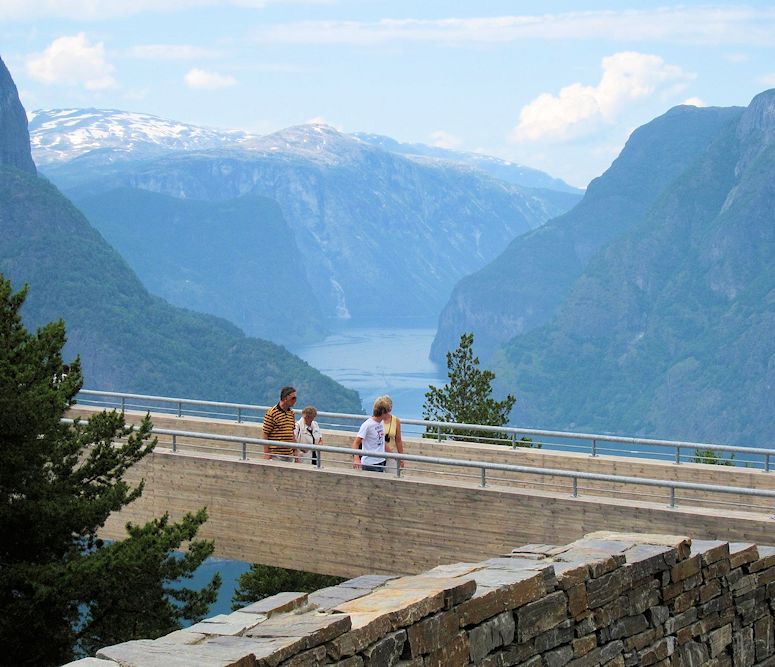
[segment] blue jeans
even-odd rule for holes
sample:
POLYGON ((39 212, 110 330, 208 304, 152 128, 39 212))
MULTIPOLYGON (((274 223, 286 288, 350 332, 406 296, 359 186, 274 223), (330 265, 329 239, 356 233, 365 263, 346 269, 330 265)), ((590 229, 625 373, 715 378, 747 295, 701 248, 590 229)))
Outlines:
POLYGON ((381 463, 370 465, 361 465, 362 470, 367 471, 380 472, 384 472, 385 470, 386 461, 382 461, 381 463))

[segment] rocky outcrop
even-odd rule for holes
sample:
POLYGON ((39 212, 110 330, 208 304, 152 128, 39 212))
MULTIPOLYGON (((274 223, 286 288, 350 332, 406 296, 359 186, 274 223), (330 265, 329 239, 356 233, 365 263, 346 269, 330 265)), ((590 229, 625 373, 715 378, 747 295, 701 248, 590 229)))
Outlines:
POLYGON ((37 171, 31 156, 29 135, 26 115, 19 98, 17 89, 5 64, 0 58, 0 166, 8 166, 16 168, 36 176, 37 171))
POLYGON ((224 667, 336 665, 340 667, 514 665, 557 667, 608 667, 773 665, 775 661, 775 548, 716 541, 698 541, 679 536, 608 533, 594 533, 566 546, 526 545, 503 557, 480 562, 439 566, 421 575, 402 577, 365 576, 311 594, 285 593, 253 604, 231 614, 212 618, 157 640, 139 640, 104 648, 98 654, 99 663, 79 661, 71 665, 101 664, 140 667, 193 664, 224 667))

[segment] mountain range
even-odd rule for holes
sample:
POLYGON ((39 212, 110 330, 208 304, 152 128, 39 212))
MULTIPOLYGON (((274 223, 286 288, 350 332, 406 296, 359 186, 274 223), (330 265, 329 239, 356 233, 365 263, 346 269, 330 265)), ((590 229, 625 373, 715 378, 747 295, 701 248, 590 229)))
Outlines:
MULTIPOLYGON (((74 109, 35 110, 28 115, 32 154, 39 165, 68 161, 86 154, 104 151, 114 159, 125 157, 136 159, 142 155, 155 155, 169 151, 185 151, 237 147, 262 142, 262 136, 241 131, 208 128, 160 118, 150 114, 109 109, 74 109)), ((520 186, 581 195, 582 191, 542 171, 484 154, 459 151, 416 143, 403 143, 384 135, 356 132, 350 136, 383 150, 426 162, 437 160, 475 168, 501 180, 520 186)))
POLYGON ((357 393, 342 387, 278 345, 248 336, 225 320, 175 307, 148 293, 130 267, 52 183, 37 176, 31 157, 27 121, 10 74, 0 59, 0 271, 18 290, 25 282, 30 287, 23 311, 24 323, 32 329, 57 318, 64 319, 68 338, 64 356, 81 355, 86 386, 100 389, 262 404, 275 403, 281 385, 295 384, 303 401, 316 404, 319 408, 352 412, 361 410, 357 393))
POLYGON ((660 437, 771 447, 772 425, 775 421, 775 335, 775 89, 756 96, 747 108, 677 108, 636 131, 610 170, 590 185, 582 202, 572 211, 515 240, 497 260, 456 286, 439 337, 473 329, 496 374, 498 391, 511 390, 519 397, 512 419, 520 425, 599 432, 628 432, 660 437), (499 299, 482 299, 484 285, 497 282, 499 299))
MULTIPOLYGON (((153 151, 139 149, 135 159, 124 147, 107 144, 94 148, 92 131, 82 151, 71 151, 66 160, 42 159, 44 173, 88 213, 89 219, 127 259, 150 290, 176 303, 224 316, 251 332, 288 343, 305 340, 337 319, 398 324, 428 323, 436 317, 456 281, 494 258, 515 235, 534 228, 571 207, 581 198, 579 192, 545 175, 542 188, 530 188, 497 178, 459 158, 405 155, 323 125, 296 126, 264 137, 241 137, 238 144, 183 151, 167 147, 167 139, 159 139, 153 151), (309 306, 293 308, 294 321, 264 320, 262 328, 241 314, 257 308, 253 292, 240 290, 227 274, 245 271, 232 266, 230 248, 211 241, 220 235, 224 218, 210 217, 212 227, 186 239, 186 245, 201 244, 190 256, 200 262, 219 287, 217 294, 207 283, 193 278, 196 267, 165 260, 176 249, 155 235, 156 242, 145 244, 144 266, 135 251, 157 218, 143 221, 129 213, 135 209, 129 191, 136 191, 141 211, 149 204, 145 191, 167 196, 166 209, 186 201, 186 215, 201 204, 207 209, 247 196, 274 199, 293 236, 270 236, 259 213, 253 223, 263 228, 258 237, 245 236, 242 249, 263 257, 289 258, 290 267, 301 276, 293 288, 267 264, 264 283, 292 294, 292 298, 309 306), (110 205, 112 196, 121 197, 122 207, 110 205)), ((38 155, 44 156, 52 145, 76 145, 68 124, 55 122, 64 112, 35 112, 32 135, 38 155)), ((91 111, 91 126, 125 122, 124 116, 91 111)), ((87 130, 80 124, 72 134, 80 136, 87 130)), ((265 308, 261 317, 273 317, 265 308)))

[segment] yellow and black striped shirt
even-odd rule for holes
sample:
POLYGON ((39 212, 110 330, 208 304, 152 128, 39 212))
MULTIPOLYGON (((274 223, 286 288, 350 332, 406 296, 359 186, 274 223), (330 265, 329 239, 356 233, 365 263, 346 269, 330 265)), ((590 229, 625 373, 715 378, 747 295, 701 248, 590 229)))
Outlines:
MULTIPOLYGON (((266 412, 263 421, 263 435, 264 439, 281 441, 295 443, 294 431, 295 423, 295 417, 292 409, 284 410, 277 404, 266 412)), ((269 450, 271 454, 292 456, 295 448, 269 445, 269 450)))

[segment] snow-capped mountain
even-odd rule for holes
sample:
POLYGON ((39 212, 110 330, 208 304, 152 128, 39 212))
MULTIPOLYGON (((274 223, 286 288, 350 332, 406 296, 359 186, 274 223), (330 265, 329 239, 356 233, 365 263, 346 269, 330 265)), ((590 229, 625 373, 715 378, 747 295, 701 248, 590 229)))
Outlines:
POLYGON ((33 157, 39 166, 61 163, 89 154, 91 163, 103 163, 157 156, 164 153, 236 148, 262 154, 279 154, 329 165, 342 164, 358 153, 358 145, 366 144, 420 163, 442 162, 480 171, 498 179, 523 187, 538 188, 579 195, 582 191, 544 172, 492 156, 417 144, 402 143, 383 135, 364 133, 344 134, 325 124, 311 124, 290 127, 267 135, 258 135, 236 130, 207 128, 160 118, 149 114, 106 109, 52 109, 33 111, 28 118, 33 157))
POLYGON ((212 129, 164 119, 149 114, 114 110, 90 109, 55 109, 33 111, 28 117, 33 157, 38 165, 43 165, 67 161, 92 151, 110 149, 110 160, 119 159, 123 156, 135 159, 144 155, 153 155, 161 152, 203 150, 238 145, 255 136, 241 131, 212 129))
POLYGON ((292 126, 264 136, 247 138, 239 147, 251 152, 266 155, 281 155, 318 164, 331 166, 344 164, 360 158, 364 150, 371 148, 355 135, 342 133, 329 125, 313 123, 304 125, 292 126))

